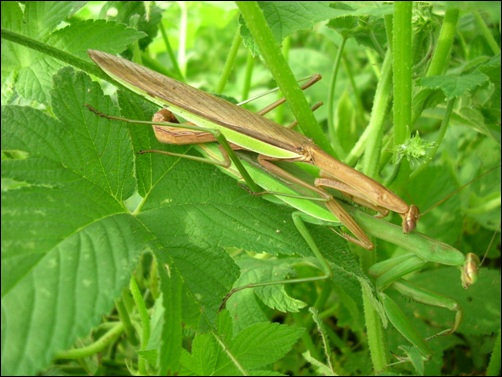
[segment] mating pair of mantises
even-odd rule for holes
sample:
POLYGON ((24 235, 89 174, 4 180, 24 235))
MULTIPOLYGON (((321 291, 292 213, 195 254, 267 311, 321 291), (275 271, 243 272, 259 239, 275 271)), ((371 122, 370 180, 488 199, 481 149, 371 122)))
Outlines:
MULTIPOLYGON (((379 183, 335 159, 303 135, 289 128, 281 126, 262 116, 263 112, 256 114, 219 98, 167 77, 124 59, 100 51, 90 50, 89 55, 96 64, 114 80, 165 109, 155 114, 152 122, 133 121, 117 118, 125 121, 152 125, 157 138, 161 143, 176 144, 195 144, 204 157, 187 156, 163 151, 158 152, 218 165, 228 174, 244 182, 251 191, 258 193, 268 193, 300 211, 293 214, 294 223, 320 262, 324 275, 317 277, 258 283, 234 288, 224 300, 241 289, 273 284, 293 283, 325 279, 331 276, 331 270, 305 226, 304 221, 332 227, 343 225, 353 234, 335 232, 346 239, 369 250, 373 249, 373 244, 359 224, 372 234, 398 244, 413 252, 403 256, 376 264, 370 269, 370 273, 378 277, 376 283, 383 306, 390 321, 424 356, 429 357, 432 353, 423 338, 395 304, 383 291, 391 285, 403 294, 415 300, 448 309, 456 313, 453 326, 433 336, 450 334, 457 329, 462 319, 462 310, 454 300, 414 287, 407 283, 397 280, 431 261, 461 268, 462 285, 466 288, 475 282, 479 260, 475 254, 464 255, 456 249, 415 233, 413 245, 404 233, 414 230, 419 214, 417 207, 410 205, 379 183), (386 227, 386 232, 381 232, 373 226, 368 226, 368 215, 350 210, 334 198, 325 188, 337 190, 358 204, 376 211, 383 217, 390 211, 398 213, 402 219, 402 230, 397 227, 386 227), (302 162, 317 166, 320 170, 318 178, 304 179, 295 169, 295 165, 282 162, 302 162), (173 113, 191 123, 178 123, 173 113)), ((103 114, 89 106, 92 111, 101 116, 117 119, 103 114)))

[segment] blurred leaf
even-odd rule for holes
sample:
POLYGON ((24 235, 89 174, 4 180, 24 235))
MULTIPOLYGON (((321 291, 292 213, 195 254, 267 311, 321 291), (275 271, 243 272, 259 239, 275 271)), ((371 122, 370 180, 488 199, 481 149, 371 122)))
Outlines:
POLYGON ((154 5, 149 7, 149 13, 146 12, 145 5, 149 2, 132 1, 128 2, 106 2, 101 11, 101 16, 106 19, 135 29, 146 34, 146 36, 138 41, 141 49, 145 49, 152 41, 158 32, 158 26, 162 17, 162 10, 158 7, 154 5))
MULTIPOLYGON (((439 207, 435 207, 432 211, 424 215, 420 220, 417 227, 420 232, 428 235, 429 237, 440 240, 448 244, 454 244, 460 237, 462 218, 461 214, 460 197, 455 195, 439 207)), ((424 212, 446 196, 452 193, 453 189, 457 184, 452 175, 438 167, 430 167, 417 176, 410 184, 413 188, 414 193, 413 202, 424 212)))

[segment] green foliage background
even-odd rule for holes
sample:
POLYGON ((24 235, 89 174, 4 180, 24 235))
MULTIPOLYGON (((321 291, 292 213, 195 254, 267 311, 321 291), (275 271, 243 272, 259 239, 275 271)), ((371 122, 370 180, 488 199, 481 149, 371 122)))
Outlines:
MULTIPOLYGON (((464 309, 464 321, 456 334, 431 340, 432 361, 378 369, 370 353, 367 313, 363 309, 362 286, 378 308, 374 285, 358 258, 361 253, 325 227, 308 226, 335 273, 333 279, 318 285, 312 283, 245 290, 234 295, 221 313, 217 310, 230 288, 250 282, 320 274, 311 252, 291 221, 291 209, 249 194, 217 168, 182 159, 135 152, 145 148, 194 153, 190 148, 159 145, 149 127, 129 125, 96 117, 83 106, 88 103, 108 114, 148 120, 157 109, 144 99, 93 78, 105 78, 85 54, 88 48, 121 55, 202 89, 242 100, 275 86, 265 63, 247 52, 260 50, 233 2, 155 2, 2 2, 2 375, 47 373, 92 374, 118 373, 215 375, 354 374, 384 373, 424 374, 497 373, 495 356, 488 367, 491 352, 500 340, 500 167, 476 181, 422 218, 418 231, 461 250, 482 255, 497 232, 477 284, 468 291, 461 289, 458 269, 433 265, 409 279, 457 300, 464 309), (233 50, 236 54, 231 66, 224 65, 233 50)), ((391 141, 393 118, 399 116, 384 102, 381 135, 361 141, 364 129, 375 117, 384 57, 388 54, 394 5, 311 2, 288 3, 262 2, 261 9, 296 78, 320 72, 325 78, 305 93, 309 103, 326 102, 315 114, 338 158, 354 165, 365 154, 376 148, 376 177, 424 210, 485 171, 500 164, 500 26, 500 3, 463 4, 425 3, 413 4, 412 101, 406 108, 411 118, 407 136, 418 131, 422 141, 406 145, 400 165, 391 141), (451 49, 434 74, 429 74, 445 15, 457 14, 451 49), (444 118, 450 120, 443 138, 439 127, 444 118), (339 67, 335 59, 344 45, 339 67), (428 142, 436 142, 436 154, 428 142)), ((453 313, 411 302, 389 291, 425 337, 450 325, 453 313)), ((388 363, 410 345, 390 324, 381 335, 388 363)), ((396 245, 377 240, 375 258, 383 261, 402 252, 396 245)), ((286 106, 270 116, 283 125, 294 119, 286 106)), ((256 110, 271 102, 270 96, 250 104, 256 110)))

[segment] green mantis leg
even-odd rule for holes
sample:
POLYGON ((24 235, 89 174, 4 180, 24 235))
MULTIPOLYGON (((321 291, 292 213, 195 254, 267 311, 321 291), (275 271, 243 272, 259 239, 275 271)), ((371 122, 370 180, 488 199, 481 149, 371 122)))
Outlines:
MULTIPOLYGON (((421 269, 427 262, 411 253, 402 256, 393 258, 376 264, 371 267, 369 271, 371 275, 376 276, 376 284, 386 313, 390 321, 399 332, 409 341, 427 358, 431 357, 431 352, 425 341, 432 339, 439 336, 451 334, 457 330, 462 320, 462 309, 458 303, 454 300, 436 293, 414 285, 400 278, 414 271, 421 269), (425 339, 417 333, 414 327, 401 310, 390 297, 385 294, 384 290, 391 287, 394 288, 404 296, 420 303, 447 309, 455 313, 455 317, 451 327, 441 331, 425 339)), ((469 265, 470 256, 466 260, 465 265, 469 265)))

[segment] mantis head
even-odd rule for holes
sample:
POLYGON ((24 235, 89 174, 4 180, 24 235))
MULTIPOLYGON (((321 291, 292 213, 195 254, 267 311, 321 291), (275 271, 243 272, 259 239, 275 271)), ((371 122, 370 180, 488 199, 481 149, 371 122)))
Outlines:
POLYGON ((410 205, 409 208, 408 212, 403 215, 402 214, 403 221, 402 225, 404 233, 408 233, 416 228, 416 223, 418 219, 420 216, 418 207, 414 205, 410 205))
POLYGON ((462 270, 461 278, 463 289, 467 289, 477 281, 478 275, 478 270, 480 263, 479 257, 471 252, 466 255, 466 260, 462 270))

